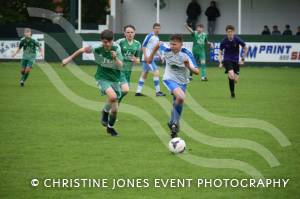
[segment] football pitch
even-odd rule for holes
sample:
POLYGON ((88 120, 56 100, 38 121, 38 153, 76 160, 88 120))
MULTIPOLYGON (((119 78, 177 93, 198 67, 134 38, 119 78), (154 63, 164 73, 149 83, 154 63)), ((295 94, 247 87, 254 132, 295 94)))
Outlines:
POLYGON ((106 98, 100 95, 93 78, 96 68, 92 66, 79 66, 69 65, 64 68, 57 63, 42 64, 34 68, 23 88, 19 86, 19 62, 1 62, 0 67, 0 185, 0 198, 153 198, 299 198, 300 170, 300 68, 274 67, 241 67, 241 78, 236 87, 236 100, 229 97, 228 81, 223 69, 212 67, 207 68, 209 82, 201 82, 196 75, 188 87, 188 93, 183 111, 181 131, 179 135, 186 141, 187 149, 183 154, 173 155, 168 151, 169 131, 166 124, 169 118, 172 97, 161 83, 161 89, 168 94, 165 98, 154 98, 152 75, 145 83, 147 97, 135 97, 136 83, 141 72, 133 71, 131 92, 125 97, 120 107, 116 128, 121 135, 117 137, 110 137, 100 123, 100 111, 106 98), (198 187, 194 184, 190 187, 156 187, 152 186, 153 179, 217 179, 246 179, 260 177, 275 179, 291 179, 286 187, 269 188, 237 187, 198 187), (116 188, 68 187, 61 188, 55 187, 31 186, 31 179, 38 179, 41 184, 43 179, 78 179, 108 179, 109 184, 115 179, 149 179, 150 187, 120 187, 116 188))

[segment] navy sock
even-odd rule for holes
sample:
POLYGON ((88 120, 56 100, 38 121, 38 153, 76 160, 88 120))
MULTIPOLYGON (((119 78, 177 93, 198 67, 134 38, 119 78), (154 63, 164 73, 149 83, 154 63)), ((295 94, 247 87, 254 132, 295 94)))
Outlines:
POLYGON ((178 124, 179 122, 183 107, 183 104, 178 104, 175 102, 174 101, 173 108, 171 118, 171 123, 176 123, 178 124))
POLYGON ((229 78, 229 82, 230 92, 233 93, 234 93, 235 81, 229 78))

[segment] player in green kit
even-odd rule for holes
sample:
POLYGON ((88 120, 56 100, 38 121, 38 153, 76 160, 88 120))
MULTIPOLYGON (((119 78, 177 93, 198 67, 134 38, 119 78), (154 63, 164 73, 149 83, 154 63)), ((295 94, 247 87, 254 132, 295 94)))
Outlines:
POLYGON ((16 52, 12 54, 12 57, 16 57, 14 56, 19 53, 22 48, 23 48, 23 53, 21 61, 21 73, 20 86, 22 86, 23 87, 31 71, 36 58, 36 52, 38 48, 41 52, 40 44, 35 40, 31 38, 32 34, 31 29, 27 28, 25 28, 24 31, 24 36, 20 41, 19 46, 16 52))
POLYGON ((134 39, 135 33, 135 27, 132 25, 126 25, 124 28, 124 32, 125 38, 122 38, 116 41, 120 46, 122 54, 124 58, 123 64, 123 68, 121 76, 121 84, 122 94, 120 98, 119 99, 119 103, 120 103, 122 99, 129 91, 129 87, 131 75, 132 68, 134 64, 139 64, 140 62, 140 58, 141 46, 140 42, 134 39))
MULTIPOLYGON (((197 64, 200 64, 201 66, 201 79, 202 81, 206 81, 208 80, 206 74, 206 45, 210 45, 211 48, 213 48, 213 44, 207 40, 207 35, 204 31, 204 27, 202 24, 198 24, 196 27, 196 31, 194 31, 186 24, 185 26, 189 32, 191 32, 193 39, 193 45, 192 52, 197 62, 197 64)), ((192 74, 190 75, 190 79, 192 78, 191 76, 192 74)))
POLYGON ((85 47, 81 48, 68 57, 63 60, 62 63, 63 66, 70 62, 76 57, 83 53, 94 53, 95 61, 97 65, 97 70, 95 76, 100 91, 103 95, 107 95, 107 102, 104 107, 102 111, 102 119, 101 121, 104 126, 107 127, 107 132, 113 136, 117 136, 118 132, 114 129, 114 125, 117 117, 118 107, 118 100, 121 96, 121 83, 120 85, 121 77, 121 72, 123 65, 123 58, 120 47, 117 43, 113 42, 113 32, 109 30, 104 30, 101 34, 101 41, 98 46, 93 46, 85 47))

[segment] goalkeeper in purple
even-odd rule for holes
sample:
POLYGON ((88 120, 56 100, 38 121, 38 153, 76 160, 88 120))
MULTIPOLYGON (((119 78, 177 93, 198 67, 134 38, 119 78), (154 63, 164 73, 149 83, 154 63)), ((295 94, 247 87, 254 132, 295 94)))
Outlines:
POLYGON ((248 50, 244 41, 237 36, 235 34, 235 29, 232 25, 228 25, 227 27, 226 25, 226 33, 227 35, 223 40, 220 45, 219 60, 219 67, 222 68, 224 64, 225 69, 225 73, 228 73, 229 86, 231 94, 231 98, 235 98, 235 85, 237 82, 239 78, 240 66, 244 64, 244 60, 248 50), (241 45, 243 49, 242 53, 241 60, 239 63, 240 51, 240 47, 241 45), (224 59, 222 56, 224 52, 224 59))

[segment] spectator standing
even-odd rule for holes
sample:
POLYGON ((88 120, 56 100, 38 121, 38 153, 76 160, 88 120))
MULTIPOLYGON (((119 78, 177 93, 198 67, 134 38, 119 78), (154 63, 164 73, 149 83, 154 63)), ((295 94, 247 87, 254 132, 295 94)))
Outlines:
POLYGON ((216 7, 216 3, 215 1, 211 1, 210 4, 210 6, 206 9, 205 14, 207 16, 208 24, 208 32, 210 35, 214 35, 216 23, 216 20, 219 16, 220 18, 220 13, 218 8, 216 7))
POLYGON ((300 36, 300 26, 298 26, 296 34, 298 36, 300 36))
POLYGON ((271 35, 271 33, 269 27, 266 25, 265 25, 263 30, 261 34, 264 35, 271 35))
POLYGON ((292 35, 292 31, 290 29, 290 25, 287 24, 285 27, 286 28, 283 33, 282 35, 292 35))
POLYGON ((279 30, 277 25, 275 25, 273 26, 272 35, 281 35, 281 32, 279 30))
POLYGON ((187 24, 194 30, 195 30, 198 19, 201 14, 201 7, 199 3, 198 4, 197 0, 192 0, 189 4, 187 8, 186 13, 188 18, 187 19, 187 24))

